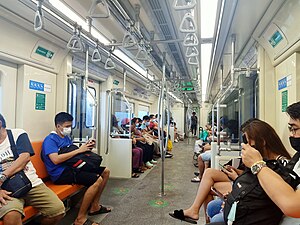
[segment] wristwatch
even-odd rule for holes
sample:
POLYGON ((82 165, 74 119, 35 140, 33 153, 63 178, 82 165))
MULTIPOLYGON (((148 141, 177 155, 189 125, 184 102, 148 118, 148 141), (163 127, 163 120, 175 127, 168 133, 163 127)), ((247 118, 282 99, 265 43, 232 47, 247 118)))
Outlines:
POLYGON ((2 182, 2 183, 6 181, 7 177, 6 175, 2 173, 1 175, 0 173, 0 182, 2 182))
POLYGON ((262 168, 268 166, 265 164, 267 163, 263 161, 259 161, 255 163, 251 166, 251 171, 254 175, 258 174, 261 170, 262 168))

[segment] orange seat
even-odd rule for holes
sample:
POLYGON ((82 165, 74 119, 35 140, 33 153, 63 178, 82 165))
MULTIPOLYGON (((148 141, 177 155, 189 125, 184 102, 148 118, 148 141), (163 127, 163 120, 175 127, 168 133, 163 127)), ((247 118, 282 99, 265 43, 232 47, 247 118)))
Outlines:
MULTIPOLYGON (((40 178, 44 180, 49 177, 45 166, 41 158, 42 143, 44 142, 40 141, 36 141, 38 142, 33 142, 31 143, 35 153, 35 155, 31 157, 31 161, 33 164, 39 177, 40 178)), ((50 181, 46 181, 45 184, 62 200, 63 200, 75 194, 83 188, 83 186, 79 185, 56 185, 54 184, 50 181)), ((31 206, 26 206, 24 209, 25 214, 25 218, 23 218, 23 222, 27 221, 28 220, 39 213, 38 212, 37 210, 31 206)), ((3 221, 0 221, 0 225, 3 225, 3 221)))

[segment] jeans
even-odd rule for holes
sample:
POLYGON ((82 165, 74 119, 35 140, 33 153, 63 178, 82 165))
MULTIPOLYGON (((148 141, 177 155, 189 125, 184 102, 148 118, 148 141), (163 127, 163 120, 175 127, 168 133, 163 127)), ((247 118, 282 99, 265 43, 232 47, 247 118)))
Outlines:
POLYGON ((223 200, 222 200, 218 198, 218 199, 213 200, 208 203, 207 208, 207 214, 210 219, 210 221, 211 223, 216 222, 224 222, 223 211, 222 207, 221 207, 223 203, 223 200))

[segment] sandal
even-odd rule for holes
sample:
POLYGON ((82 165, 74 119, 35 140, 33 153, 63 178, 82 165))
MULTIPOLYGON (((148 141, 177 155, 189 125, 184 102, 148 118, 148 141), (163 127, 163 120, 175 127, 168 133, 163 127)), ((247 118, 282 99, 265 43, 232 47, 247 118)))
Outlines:
POLYGON ((197 224, 197 221, 196 220, 184 215, 183 211, 181 208, 180 210, 176 210, 172 213, 169 213, 170 216, 176 219, 187 222, 193 224, 197 224))
POLYGON ((140 168, 134 168, 133 171, 135 173, 144 173, 144 171, 140 168))
POLYGON ((201 178, 197 176, 195 177, 192 179, 191 178, 191 182, 198 183, 201 181, 201 178))
POLYGON ((102 205, 100 205, 100 209, 97 211, 93 212, 89 212, 88 215, 91 216, 101 214, 107 213, 111 212, 111 209, 106 207, 102 205))
POLYGON ((133 173, 132 176, 132 178, 139 178, 139 175, 135 173, 133 173))

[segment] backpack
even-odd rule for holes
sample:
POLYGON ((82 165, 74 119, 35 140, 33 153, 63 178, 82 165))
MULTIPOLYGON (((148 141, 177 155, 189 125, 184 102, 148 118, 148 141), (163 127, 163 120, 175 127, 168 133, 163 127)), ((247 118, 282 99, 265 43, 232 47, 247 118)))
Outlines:
MULTIPOLYGON (((228 196, 225 202, 224 215, 225 221, 227 221, 233 203, 237 203, 235 218, 233 225, 274 225, 279 224, 283 215, 282 211, 278 208, 276 204, 271 200, 260 185, 256 175, 253 175, 250 169, 247 167, 243 174, 236 179, 233 184, 231 193, 228 196)), ((300 178, 292 169, 298 160, 300 155, 300 154, 296 153, 294 157, 286 164, 280 161, 274 160, 270 160, 266 161, 268 167, 270 168, 280 175, 291 187, 295 189, 300 183, 300 178)))
MULTIPOLYGON (((90 151, 86 151, 88 152, 80 153, 67 160, 63 162, 63 164, 74 169, 76 169, 84 171, 93 172, 97 173, 102 161, 102 157, 95 153, 90 151)), ((58 152, 58 154, 62 154, 70 152, 75 150, 79 147, 73 144, 68 146, 60 148, 58 152)))

